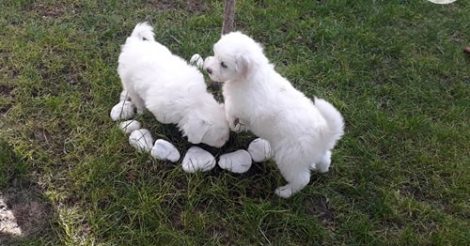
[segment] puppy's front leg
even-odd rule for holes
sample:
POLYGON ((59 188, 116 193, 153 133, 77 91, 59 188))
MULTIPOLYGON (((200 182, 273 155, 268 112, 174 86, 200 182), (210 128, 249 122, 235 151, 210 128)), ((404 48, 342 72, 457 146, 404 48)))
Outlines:
POLYGON ((227 98, 224 105, 226 118, 229 124, 229 128, 233 131, 237 133, 248 130, 248 124, 242 120, 241 121, 239 116, 238 116, 234 107, 232 107, 233 105, 229 99, 227 98))
POLYGON ((131 96, 131 99, 134 104, 135 105, 137 110, 137 114, 139 114, 139 115, 143 114, 145 106, 145 104, 142 98, 138 96, 131 96))
POLYGON ((227 105, 227 101, 225 104, 225 115, 229 125, 229 128, 233 131, 235 131, 235 123, 239 121, 237 120, 236 122, 237 117, 236 117, 233 115, 231 113, 228 106, 227 105))
POLYGON ((144 101, 139 95, 132 91, 128 90, 123 90, 123 92, 121 92, 121 98, 125 99, 127 102, 132 102, 132 103, 135 107, 137 110, 137 114, 141 115, 142 114, 143 114, 145 107, 145 103, 144 101), (125 96, 122 95, 125 93, 125 96))

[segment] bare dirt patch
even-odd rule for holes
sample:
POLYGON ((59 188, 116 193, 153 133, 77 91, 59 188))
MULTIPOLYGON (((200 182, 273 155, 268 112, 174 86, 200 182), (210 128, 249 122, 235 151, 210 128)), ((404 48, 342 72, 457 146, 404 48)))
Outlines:
POLYGON ((206 1, 200 0, 151 0, 147 5, 152 8, 159 10, 163 10, 163 11, 175 9, 183 9, 191 13, 198 13, 203 12, 208 9, 208 7, 206 1))
POLYGON ((9 104, 5 104, 7 105, 0 105, 0 116, 2 116, 6 114, 9 110, 11 107, 11 105, 9 104))
MULTIPOLYGON (((5 99, 8 98, 8 99, 7 101, 10 101, 11 98, 14 98, 14 89, 13 87, 8 85, 4 85, 0 84, 0 97, 5 99)), ((12 107, 11 102, 4 102, 5 103, 0 103, 0 116, 2 116, 12 107)))
POLYGON ((335 210, 331 206, 328 198, 323 196, 319 196, 314 198, 305 200, 304 204, 308 214, 310 214, 316 216, 323 225, 333 230, 334 230, 335 224, 335 210))
POLYGON ((76 4, 69 2, 69 3, 62 1, 56 1, 48 3, 38 1, 28 6, 27 9, 29 11, 35 12, 42 16, 46 18, 56 18, 61 17, 68 14, 76 14, 78 11, 78 7, 76 4))
POLYGON ((3 97, 12 97, 13 95, 13 87, 8 85, 4 85, 0 84, 0 95, 3 97))
POLYGON ((51 206, 44 201, 40 196, 36 188, 20 189, 11 188, 4 191, 0 191, 0 244, 12 242, 19 240, 23 238, 35 235, 39 233, 48 227, 52 211, 51 206))

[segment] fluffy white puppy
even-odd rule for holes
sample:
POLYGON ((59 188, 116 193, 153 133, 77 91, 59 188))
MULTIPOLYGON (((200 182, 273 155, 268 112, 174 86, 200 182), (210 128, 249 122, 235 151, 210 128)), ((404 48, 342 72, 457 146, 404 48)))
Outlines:
POLYGON ((123 46, 119 59, 118 72, 122 82, 123 88, 127 93, 139 113, 143 113, 144 108, 148 109, 156 118, 160 122, 166 124, 175 123, 192 144, 204 143, 216 147, 221 147, 229 139, 229 128, 225 117, 223 105, 219 104, 208 91, 202 74, 196 67, 190 65, 183 59, 171 53, 169 49, 154 40, 153 28, 146 23, 138 23, 134 29, 131 35, 123 46))
POLYGON ((223 36, 213 47, 214 56, 206 59, 203 66, 213 81, 224 82, 223 91, 226 116, 233 131, 249 130, 270 143, 274 155, 274 159, 283 176, 289 184, 277 188, 275 193, 284 198, 288 197, 304 188, 309 182, 311 169, 327 173, 331 160, 331 151, 344 132, 344 121, 340 113, 329 103, 321 99, 311 100, 292 86, 290 82, 277 73, 264 54, 261 46, 248 36, 236 31, 223 36))

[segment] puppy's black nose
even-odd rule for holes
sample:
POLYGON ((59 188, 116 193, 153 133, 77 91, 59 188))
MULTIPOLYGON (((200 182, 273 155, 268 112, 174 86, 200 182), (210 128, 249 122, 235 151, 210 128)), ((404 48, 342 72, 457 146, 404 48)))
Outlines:
POLYGON ((212 74, 212 70, 210 68, 206 68, 206 70, 208 74, 212 74))

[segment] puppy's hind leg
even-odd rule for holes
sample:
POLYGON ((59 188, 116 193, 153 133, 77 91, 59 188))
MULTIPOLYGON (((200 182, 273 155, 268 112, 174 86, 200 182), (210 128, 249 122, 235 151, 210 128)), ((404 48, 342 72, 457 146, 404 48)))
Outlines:
POLYGON ((329 149, 315 165, 314 163, 314 167, 313 169, 321 173, 325 173, 329 171, 329 169, 331 162, 331 154, 332 154, 330 150, 329 149))
POLYGON ((310 179, 310 171, 308 166, 298 165, 297 166, 290 164, 292 165, 278 165, 283 176, 288 183, 287 185, 279 187, 275 190, 275 194, 283 198, 288 198, 297 192, 301 190, 309 183, 310 179))

